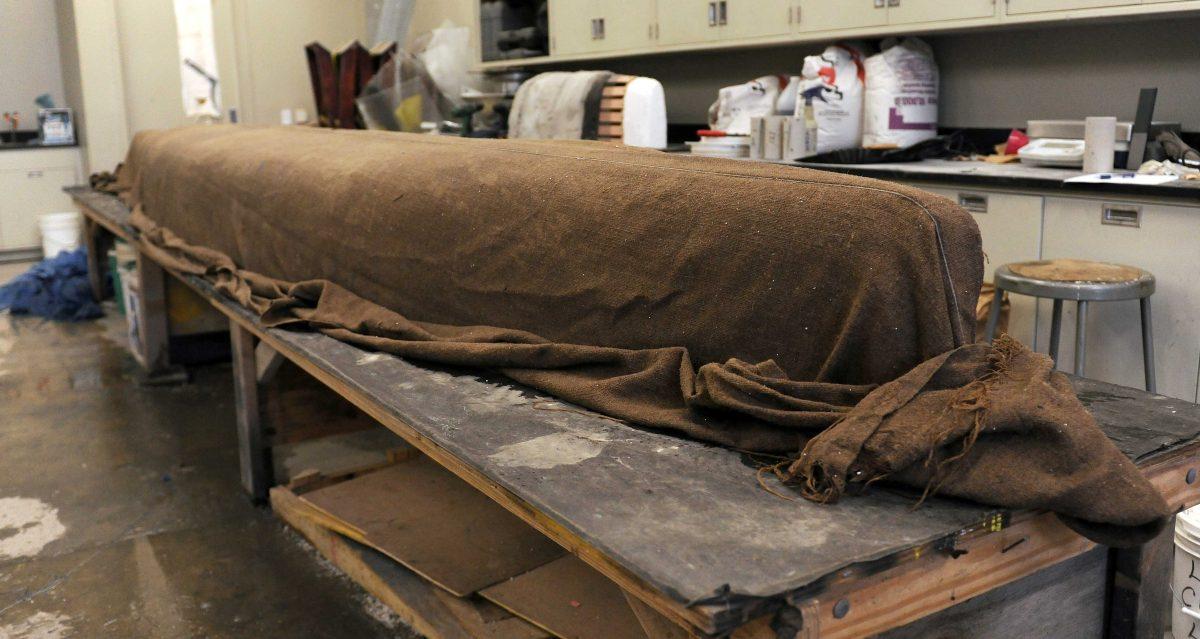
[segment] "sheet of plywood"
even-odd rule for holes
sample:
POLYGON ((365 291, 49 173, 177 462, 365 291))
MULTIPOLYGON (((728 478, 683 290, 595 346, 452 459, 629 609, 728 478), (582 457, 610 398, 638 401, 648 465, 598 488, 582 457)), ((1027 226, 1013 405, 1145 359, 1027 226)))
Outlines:
POLYGON ((361 533, 360 542, 375 548, 452 593, 464 596, 557 559, 565 553, 563 549, 497 504, 428 458, 420 457, 304 494, 302 499, 361 533))
POLYGON ((575 556, 569 555, 534 570, 481 591, 482 596, 540 627, 564 639, 648 639, 646 634, 619 587, 575 556))
POLYGON ((654 609, 626 591, 624 596, 633 613, 639 622, 648 639, 695 639, 699 636, 673 623, 654 609))
POLYGON ((319 552, 361 586, 398 614, 404 622, 429 639, 546 639, 549 635, 543 630, 482 599, 459 598, 432 585, 411 571, 377 551, 346 538, 325 526, 324 516, 285 487, 275 487, 270 493, 272 507, 276 514, 309 540, 319 552))

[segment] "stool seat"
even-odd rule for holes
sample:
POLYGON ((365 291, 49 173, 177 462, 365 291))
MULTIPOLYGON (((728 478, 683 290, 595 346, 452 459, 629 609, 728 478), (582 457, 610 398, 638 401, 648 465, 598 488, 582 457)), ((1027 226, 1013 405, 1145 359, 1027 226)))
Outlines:
POLYGON ((1073 259, 1055 259, 1013 263, 1000 266, 995 270, 994 279, 996 286, 1007 291, 1044 298, 1080 301, 1115 301, 1147 298, 1155 292, 1155 277, 1148 272, 1131 266, 1073 259))
POLYGON ((1140 306, 1145 380, 1147 391, 1156 392, 1150 298, 1155 290, 1155 278, 1149 272, 1130 266, 1073 259, 1057 259, 1012 263, 999 266, 993 276, 995 295, 985 331, 985 337, 990 342, 994 338, 1005 291, 1053 300, 1049 352, 1051 359, 1057 360, 1064 299, 1077 302, 1074 374, 1082 377, 1084 373, 1086 320, 1089 303, 1138 299, 1140 306))

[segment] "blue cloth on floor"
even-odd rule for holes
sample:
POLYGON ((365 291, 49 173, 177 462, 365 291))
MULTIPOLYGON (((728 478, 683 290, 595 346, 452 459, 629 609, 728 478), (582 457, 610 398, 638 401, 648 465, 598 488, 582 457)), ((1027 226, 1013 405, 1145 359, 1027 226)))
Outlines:
POLYGON ((89 278, 85 248, 72 251, 64 251, 52 258, 44 259, 0 288, 0 310, 8 309, 14 314, 28 314, 63 321, 78 321, 102 317, 103 311, 93 296, 89 278))

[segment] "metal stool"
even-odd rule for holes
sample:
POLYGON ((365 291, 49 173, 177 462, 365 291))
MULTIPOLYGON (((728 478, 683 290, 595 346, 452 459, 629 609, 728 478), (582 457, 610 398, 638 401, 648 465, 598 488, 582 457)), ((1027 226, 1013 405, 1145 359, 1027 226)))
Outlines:
MULTIPOLYGON (((1076 336, 1074 375, 1084 376, 1085 346, 1085 331, 1088 303, 1092 301, 1115 301, 1136 299, 1140 300, 1142 337, 1146 390, 1155 393, 1155 382, 1150 300, 1155 288, 1155 280, 1152 274, 1138 268, 1114 264, 1066 259, 1005 264, 997 268, 994 274, 997 301, 1001 299, 1004 291, 1053 300, 1053 308, 1049 352, 1051 358, 1057 361, 1062 315, 1063 300, 1077 301, 1076 336)), ((1000 314, 1001 304, 993 303, 985 330, 987 341, 992 342, 1000 314)))

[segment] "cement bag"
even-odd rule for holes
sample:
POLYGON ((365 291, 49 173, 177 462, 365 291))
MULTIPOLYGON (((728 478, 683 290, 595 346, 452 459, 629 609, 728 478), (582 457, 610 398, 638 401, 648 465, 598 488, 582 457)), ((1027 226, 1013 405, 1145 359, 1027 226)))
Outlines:
POLYGON ((709 109, 709 123, 712 128, 733 135, 750 135, 750 122, 752 118, 773 115, 781 87, 784 82, 780 76, 764 76, 746 83, 720 89, 718 99, 709 109))
POLYGON ((863 146, 869 148, 904 148, 937 135, 938 70, 930 47, 924 42, 915 38, 908 38, 902 41, 890 40, 884 42, 883 51, 865 60, 866 84, 864 114, 863 146))
POLYGON ((817 153, 860 147, 862 140, 862 116, 865 73, 862 57, 856 49, 840 45, 828 46, 820 56, 809 56, 805 58, 801 81, 796 89, 795 112, 796 117, 804 117, 806 109, 810 104, 817 126, 817 153))

